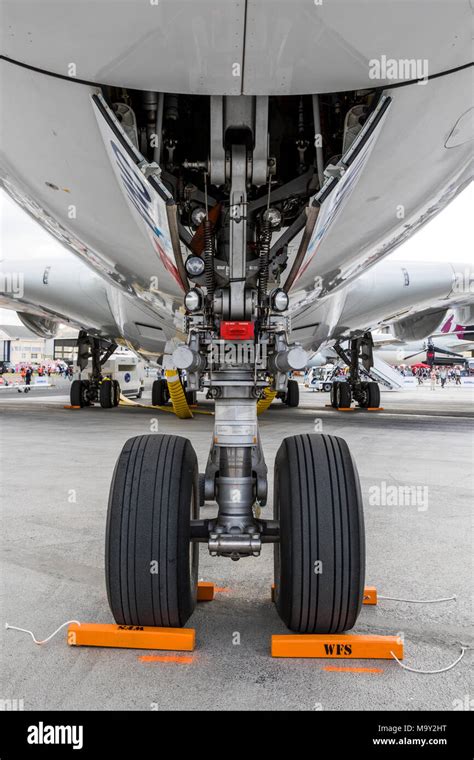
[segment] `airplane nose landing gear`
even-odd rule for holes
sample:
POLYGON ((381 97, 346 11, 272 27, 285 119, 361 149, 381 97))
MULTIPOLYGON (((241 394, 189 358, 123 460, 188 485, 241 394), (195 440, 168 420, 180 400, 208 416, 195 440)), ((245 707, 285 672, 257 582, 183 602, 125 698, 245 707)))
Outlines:
POLYGON ((109 600, 116 622, 141 625, 182 626, 191 613, 196 599, 197 543, 206 543, 212 557, 224 556, 234 560, 260 556, 262 543, 275 543, 275 579, 277 612, 290 629, 308 633, 338 633, 354 626, 362 601, 364 582, 364 542, 362 508, 357 472, 345 441, 330 436, 310 435, 284 438, 275 462, 275 520, 262 519, 259 514, 267 499, 267 470, 257 424, 257 402, 270 391, 294 408, 298 403, 298 385, 287 375, 305 368, 309 357, 300 345, 289 342, 287 317, 283 316, 290 298, 279 281, 283 268, 272 266, 269 254, 273 227, 282 217, 271 205, 271 173, 266 124, 268 104, 267 98, 232 98, 211 122, 224 130, 215 136, 214 150, 218 152, 225 145, 224 161, 209 165, 211 182, 222 187, 227 200, 208 213, 206 179, 204 217, 199 230, 202 247, 194 240, 192 257, 202 254, 202 260, 184 268, 196 286, 185 295, 187 341, 163 360, 163 367, 186 372, 186 390, 192 394, 203 389, 215 402, 214 430, 205 473, 199 479, 195 454, 189 441, 175 436, 141 436, 126 443, 117 463, 110 494, 107 525, 106 566, 109 600), (215 518, 200 520, 197 513, 202 498, 218 504, 215 518), (255 204, 248 202, 248 192, 254 194, 255 204))

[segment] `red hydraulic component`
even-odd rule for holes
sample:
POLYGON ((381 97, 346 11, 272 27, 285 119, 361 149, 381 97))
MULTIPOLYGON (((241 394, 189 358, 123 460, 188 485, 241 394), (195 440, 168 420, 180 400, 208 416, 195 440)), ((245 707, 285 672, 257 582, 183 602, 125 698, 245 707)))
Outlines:
POLYGON ((252 340, 254 337, 254 322, 248 321, 222 321, 220 327, 220 338, 227 340, 252 340))

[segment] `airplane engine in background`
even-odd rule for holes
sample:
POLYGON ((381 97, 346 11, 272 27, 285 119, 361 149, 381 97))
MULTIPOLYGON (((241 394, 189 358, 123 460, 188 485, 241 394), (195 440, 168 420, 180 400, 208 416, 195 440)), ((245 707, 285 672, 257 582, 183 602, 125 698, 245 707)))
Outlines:
POLYGON ((59 327, 59 322, 49 318, 23 313, 18 310, 17 315, 23 325, 40 338, 51 339, 57 335, 59 327))
POLYGON ((447 315, 448 309, 430 308, 424 311, 399 320, 393 323, 392 328, 393 333, 396 339, 407 342, 410 341, 423 340, 436 332, 447 315))

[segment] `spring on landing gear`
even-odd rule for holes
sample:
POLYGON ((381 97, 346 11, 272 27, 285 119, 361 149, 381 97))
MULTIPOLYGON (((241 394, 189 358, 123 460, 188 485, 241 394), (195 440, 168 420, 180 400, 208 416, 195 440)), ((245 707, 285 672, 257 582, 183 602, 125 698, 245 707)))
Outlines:
POLYGON ((207 216, 204 222, 204 250, 205 272, 205 281, 207 293, 207 299, 210 305, 211 304, 214 296, 215 283, 214 278, 214 266, 213 241, 211 225, 207 216))
POLYGON ((259 302, 261 305, 266 302, 267 294, 269 271, 269 257, 271 238, 271 230, 270 223, 268 219, 268 214, 265 213, 263 218, 261 234, 260 235, 260 251, 259 284, 258 290, 259 302))

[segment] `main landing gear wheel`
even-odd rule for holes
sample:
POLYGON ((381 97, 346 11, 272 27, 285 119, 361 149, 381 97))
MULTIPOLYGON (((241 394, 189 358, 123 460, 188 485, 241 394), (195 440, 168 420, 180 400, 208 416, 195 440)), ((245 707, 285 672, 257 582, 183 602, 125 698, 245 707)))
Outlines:
POLYGON ((280 521, 280 542, 274 545, 275 573, 275 599, 278 613, 289 629, 301 633, 339 633, 353 628, 360 611, 363 598, 365 568, 365 547, 362 502, 358 474, 346 442, 342 438, 326 435, 310 434, 285 438, 276 456, 274 488, 275 519, 280 521))
POLYGON ((373 381, 369 382, 363 382, 361 386, 363 393, 363 399, 359 400, 359 405, 364 408, 378 408, 380 405, 380 389, 378 383, 373 381))
POLYGON ((113 406, 116 407, 119 405, 120 401, 120 397, 121 391, 119 382, 117 380, 113 380, 112 382, 113 388, 113 406))
POLYGON ((190 542, 190 520, 199 518, 199 487, 197 458, 191 443, 185 438, 172 435, 143 435, 127 440, 117 462, 110 490, 107 521, 105 560, 108 600, 114 618, 118 624, 168 627, 182 627, 193 612, 196 600, 198 571, 198 544, 190 542))
POLYGON ((99 398, 100 404, 102 408, 111 408, 116 405, 115 402, 116 392, 114 382, 109 378, 104 378, 100 384, 99 389, 99 398))
POLYGON ((196 391, 185 391, 185 394, 187 402, 189 406, 196 405, 197 401, 197 396, 196 391))
POLYGON ((88 386, 88 382, 83 380, 75 380, 71 382, 70 393, 70 400, 71 406, 76 406, 83 407, 89 405, 89 401, 87 395, 88 386))
POLYGON ((296 380, 288 380, 287 387, 287 391, 285 401, 288 407, 298 407, 299 403, 299 386, 296 380))
POLYGON ((166 380, 162 378, 159 378, 153 382, 152 387, 152 406, 164 406, 168 402, 170 397, 166 380))
POLYGON ((335 400, 334 408, 347 408, 351 406, 352 398, 351 387, 348 382, 341 381, 333 384, 333 388, 335 385, 335 392, 334 396, 335 400))

